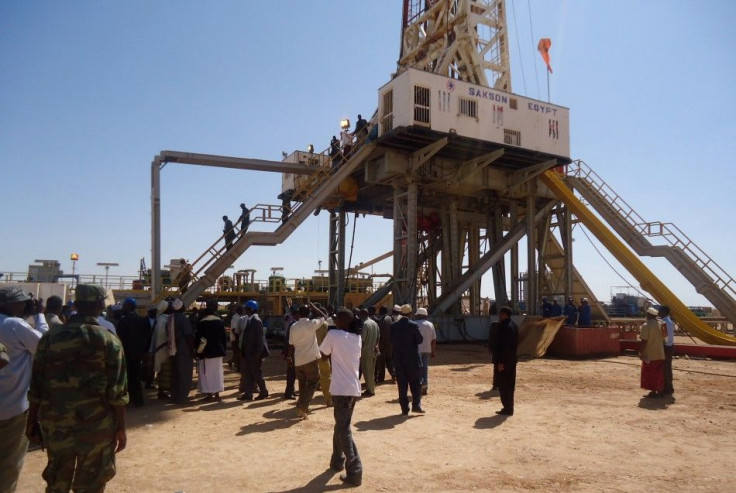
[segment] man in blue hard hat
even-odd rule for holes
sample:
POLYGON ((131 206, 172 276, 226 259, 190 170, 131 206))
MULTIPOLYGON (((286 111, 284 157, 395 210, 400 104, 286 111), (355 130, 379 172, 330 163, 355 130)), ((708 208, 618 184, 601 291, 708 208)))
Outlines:
POLYGON ((253 391, 256 385, 259 389, 259 393, 255 400, 262 400, 269 396, 263 376, 262 367, 263 358, 269 355, 265 341, 263 324, 258 314, 259 306, 255 300, 249 300, 244 307, 248 320, 239 342, 242 356, 241 367, 241 372, 244 378, 244 393, 237 399, 246 401, 253 400, 253 391))

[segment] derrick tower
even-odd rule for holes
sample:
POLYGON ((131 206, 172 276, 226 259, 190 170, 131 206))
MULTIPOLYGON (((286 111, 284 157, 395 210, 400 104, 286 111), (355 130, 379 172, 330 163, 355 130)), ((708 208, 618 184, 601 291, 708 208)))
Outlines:
POLYGON ((282 244, 312 213, 329 213, 329 301, 342 306, 350 275, 360 269, 346 263, 346 227, 351 215, 375 215, 393 222, 393 251, 378 258, 394 257, 392 277, 364 303, 427 305, 446 339, 472 334, 479 338, 487 337, 487 306, 481 306, 481 277, 490 271, 496 303, 522 313, 537 314, 540 297, 589 299, 595 319, 607 321, 608 316, 573 264, 572 222, 582 223, 659 303, 669 305, 680 326, 707 343, 736 345, 736 340, 702 322, 639 260, 638 256, 664 256, 732 322, 736 322, 736 281, 671 223, 646 222, 591 169, 570 157, 569 109, 512 93, 505 0, 402 0, 400 53, 396 72, 377 92, 377 110, 365 130, 356 134, 351 149, 297 150, 285 156, 282 162, 165 151, 155 157, 152 166, 152 293, 159 298, 167 294, 160 282, 160 171, 168 163, 196 164, 282 173, 281 205, 258 204, 251 209, 251 222, 274 223, 273 230, 238 232, 229 242, 224 234, 189 266, 192 282, 178 293, 188 305, 214 286, 229 267, 251 247, 282 244), (522 254, 526 271, 521 273, 522 254))

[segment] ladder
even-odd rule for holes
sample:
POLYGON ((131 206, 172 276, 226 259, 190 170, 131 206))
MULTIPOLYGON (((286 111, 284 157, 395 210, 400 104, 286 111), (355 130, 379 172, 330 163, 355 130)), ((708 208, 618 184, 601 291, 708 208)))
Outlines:
POLYGON ((736 323, 736 281, 726 271, 674 224, 670 223, 646 221, 597 174, 584 161, 576 161, 568 167, 568 181, 578 192, 629 245, 641 256, 664 257, 705 297, 731 322, 736 323), (663 238, 666 245, 653 245, 649 238, 663 238))
POLYGON ((326 163, 316 166, 313 172, 296 180, 294 193, 281 206, 277 205, 259 204, 251 209, 251 222, 281 223, 273 232, 250 231, 243 233, 239 230, 239 224, 234 225, 232 231, 235 235, 235 239, 228 250, 226 241, 229 231, 218 238, 200 255, 191 264, 191 283, 183 289, 176 288, 172 291, 163 291, 156 296, 153 303, 170 296, 180 297, 186 306, 196 301, 198 297, 215 284, 220 276, 251 246, 274 246, 282 243, 332 194, 337 191, 338 186, 355 171, 371 154, 375 148, 375 144, 360 141, 353 147, 353 151, 340 166, 333 166, 329 157, 319 161, 326 163))

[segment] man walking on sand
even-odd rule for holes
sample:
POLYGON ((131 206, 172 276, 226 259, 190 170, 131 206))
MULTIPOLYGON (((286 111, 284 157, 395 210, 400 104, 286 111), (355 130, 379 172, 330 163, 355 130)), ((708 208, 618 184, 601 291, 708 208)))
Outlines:
POLYGON ((288 341, 289 347, 288 362, 295 366, 296 377, 299 385, 299 396, 297 402, 297 416, 302 419, 307 419, 309 404, 320 380, 318 361, 321 357, 317 341, 316 332, 322 325, 324 318, 309 319, 310 309, 306 306, 299 306, 299 318, 290 328, 288 341))
POLYGON ((518 360, 517 353, 519 334, 518 326, 511 320, 512 310, 508 307, 502 307, 499 312, 499 318, 496 333, 493 339, 492 360, 497 372, 496 379, 503 408, 497 414, 509 416, 514 416, 514 399, 516 375, 516 368, 518 360))
POLYGON ((674 393, 673 382, 672 362, 674 351, 674 323, 670 316, 670 309, 666 306, 661 306, 659 310, 659 316, 665 330, 664 348, 665 356, 663 372, 664 370, 664 386, 663 395, 671 395, 674 393))
POLYGON ((664 366, 665 354, 662 333, 657 320, 658 310, 652 306, 647 309, 647 318, 646 323, 641 326, 640 339, 641 339, 640 350, 640 357, 642 361, 641 378, 641 388, 651 391, 644 398, 658 398, 662 397, 664 389, 664 366))
POLYGON ((422 395, 428 395, 428 370, 430 358, 434 358, 436 350, 436 333, 434 325, 427 319, 428 313, 427 308, 418 308, 415 315, 415 321, 418 326, 423 339, 419 347, 422 362, 421 381, 421 391, 422 395))
POLYGON ((335 425, 333 435, 333 450, 329 466, 336 471, 346 470, 346 474, 340 476, 340 480, 352 486, 361 486, 363 470, 361 460, 351 432, 351 420, 355 405, 361 394, 358 368, 361 352, 361 336, 350 329, 355 315, 347 308, 339 308, 335 316, 335 328, 329 331, 319 348, 323 359, 331 358, 332 367, 332 379, 330 389, 334 406, 335 425))
POLYGON ((363 328, 361 333, 362 343, 362 352, 360 360, 361 369, 365 380, 365 390, 364 397, 371 397, 375 395, 375 372, 377 354, 380 335, 380 330, 378 324, 369 317, 369 312, 365 309, 360 309, 360 317, 363 322, 363 328))
POLYGON ((425 412, 421 405, 421 359, 418 346, 424 341, 417 324, 408 318, 412 312, 411 305, 406 304, 398 308, 401 315, 398 320, 391 325, 391 341, 393 349, 393 359, 398 387, 400 407, 403 415, 409 415, 409 403, 407 391, 410 387, 412 395, 412 412, 421 414, 425 412))

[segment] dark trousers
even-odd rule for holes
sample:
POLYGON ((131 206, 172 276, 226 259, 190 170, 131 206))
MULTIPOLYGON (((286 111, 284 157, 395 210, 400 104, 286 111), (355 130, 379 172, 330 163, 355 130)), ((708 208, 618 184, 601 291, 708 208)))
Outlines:
POLYGON ((240 361, 242 357, 238 349, 239 336, 235 335, 234 341, 231 341, 232 357, 231 359, 234 366, 235 371, 240 371, 240 361))
POLYGON ((497 365, 494 364, 493 367, 492 386, 492 388, 497 389, 498 387, 498 370, 497 365))
POLYGON ((142 366, 140 358, 126 358, 126 363, 128 387, 131 403, 136 407, 144 406, 144 401, 141 378, 142 376, 142 366))
POLYGON ((176 403, 186 403, 190 392, 192 388, 193 378, 193 371, 194 365, 192 355, 187 352, 183 353, 177 353, 173 358, 171 398, 176 403))
POLYGON ((503 371, 498 371, 497 376, 497 381, 501 402, 503 407, 506 411, 513 412, 514 410, 514 398, 516 375, 516 369, 517 363, 505 364, 503 371))
POLYGON ((399 402, 403 413, 409 412, 409 403, 407 391, 409 389, 411 390, 412 398, 412 408, 417 409, 421 408, 421 376, 419 368, 406 370, 404 369, 397 368, 396 377, 398 385, 399 397, 399 402))
POLYGON ((333 395, 334 413, 335 425, 333 435, 333 451, 330 463, 331 466, 338 468, 344 465, 348 479, 351 481, 361 482, 362 478, 362 465, 357 448, 352 438, 351 425, 351 421, 354 408, 358 398, 351 396, 341 396, 333 395))
POLYGON ((309 404, 315 392, 320 379, 320 375, 317 360, 316 360, 307 364, 295 367, 295 371, 299 384, 299 395, 297 403, 297 408, 307 412, 309 404))
POLYGON ((287 363, 286 382, 286 387, 284 393, 284 398, 289 398, 293 397, 295 391, 296 371, 295 367, 292 363, 287 363))
POLYGON ((251 396, 256 385, 259 387, 259 395, 268 395, 268 393, 262 371, 262 358, 253 356, 245 356, 241 361, 241 373, 243 377, 243 391, 246 396, 251 396))
POLYGON ((393 378, 395 374, 393 366, 392 357, 390 353, 386 352, 381 352, 376 360, 376 375, 375 382, 385 382, 385 374, 387 369, 392 378, 393 378))
POLYGON ((664 369, 664 393, 674 393, 673 382, 673 375, 672 362, 674 350, 674 346, 668 346, 664 345, 665 354, 665 358, 663 367, 664 369))

